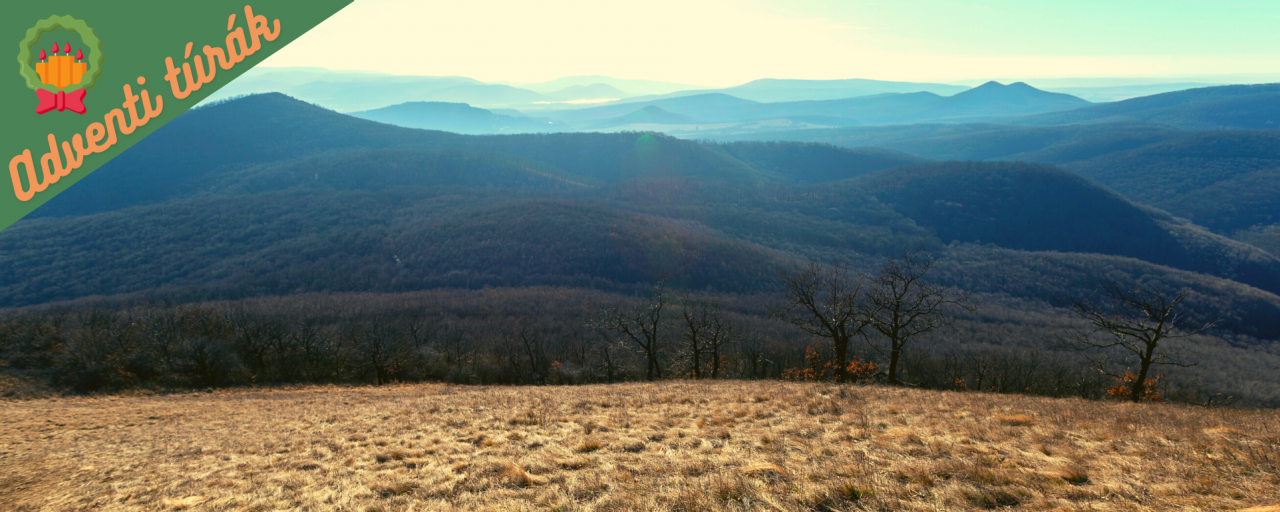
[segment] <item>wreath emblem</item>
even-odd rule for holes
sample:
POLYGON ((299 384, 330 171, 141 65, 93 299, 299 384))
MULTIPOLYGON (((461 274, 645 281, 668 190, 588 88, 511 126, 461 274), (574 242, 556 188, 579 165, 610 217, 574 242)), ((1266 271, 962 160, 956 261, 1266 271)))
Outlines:
POLYGON ((40 102, 36 113, 42 114, 55 110, 60 111, 69 110, 83 115, 86 111, 83 101, 88 89, 93 88, 102 73, 102 64, 105 56, 102 50, 102 42, 96 37, 96 32, 83 21, 67 16, 54 16, 39 22, 27 31, 26 36, 22 41, 17 59, 20 65, 20 74, 24 77, 28 88, 35 90, 40 102), (70 55, 71 44, 66 42, 61 49, 55 42, 52 58, 42 48, 38 56, 33 53, 42 36, 60 28, 79 35, 84 48, 79 49, 74 58, 70 55), (89 53, 86 59, 82 52, 86 47, 89 53))

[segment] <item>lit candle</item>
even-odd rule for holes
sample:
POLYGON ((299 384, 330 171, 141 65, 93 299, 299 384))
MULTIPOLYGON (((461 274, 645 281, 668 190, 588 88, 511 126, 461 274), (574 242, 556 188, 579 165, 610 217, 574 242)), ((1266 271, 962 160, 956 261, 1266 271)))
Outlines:
POLYGON ((83 56, 82 49, 78 49, 77 51, 76 58, 75 56, 77 63, 78 63, 83 60, 83 56))
POLYGON ((64 53, 68 55, 70 54, 70 44, 68 43, 64 43, 64 53))
POLYGON ((55 43, 54 42, 52 49, 54 57, 55 56, 57 56, 59 52, 59 46, 55 43))
POLYGON ((42 62, 46 60, 47 59, 47 55, 45 51, 45 50, 42 49, 39 55, 39 60, 42 62))

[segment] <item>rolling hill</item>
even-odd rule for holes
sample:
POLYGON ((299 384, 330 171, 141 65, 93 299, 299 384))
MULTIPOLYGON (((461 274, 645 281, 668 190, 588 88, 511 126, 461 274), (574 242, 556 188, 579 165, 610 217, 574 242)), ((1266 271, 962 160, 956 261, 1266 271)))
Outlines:
MULTIPOLYGON (((824 145, 788 143, 703 144, 650 134, 529 134, 502 136, 465 136, 387 126, 334 113, 279 95, 261 95, 192 111, 120 159, 46 205, 44 214, 68 217, 47 222, 83 223, 85 213, 116 211, 96 218, 94 232, 111 233, 101 222, 127 222, 126 208, 157 203, 145 216, 187 218, 195 214, 165 213, 167 208, 229 212, 218 198, 242 198, 274 193, 273 203, 303 201, 317 206, 297 206, 299 214, 283 215, 298 225, 275 227, 265 232, 299 234, 288 243, 321 244, 313 250, 327 251, 320 226, 308 227, 306 219, 352 217, 367 225, 362 237, 429 212, 458 208, 460 196, 477 205, 543 197, 691 223, 684 227, 729 244, 739 240, 794 254, 830 254, 833 250, 880 256, 916 246, 945 247, 949 242, 991 244, 1015 250, 1093 253, 1132 258, 1241 282, 1266 290, 1280 291, 1280 267, 1273 256, 1132 203, 1094 183, 1053 168, 1020 164, 929 164, 916 157, 880 150, 850 150, 824 145), (172 141, 202 139, 248 149, 231 155, 210 153, 199 158, 176 158, 170 151, 189 151, 172 141), (343 203, 346 193, 362 204, 386 203, 358 216, 346 209, 308 210, 343 203), (133 196, 120 191, 147 188, 133 196)), ((70 237, 39 246, 65 251, 84 240, 83 231, 55 228, 70 237)), ((161 227, 134 226, 123 230, 142 237, 135 248, 159 245, 145 233, 166 233, 161 227)), ((228 218, 229 230, 260 222, 228 218)), ((123 288, 88 286, 97 294, 123 292, 123 288)), ((213 239, 238 240, 250 236, 234 231, 213 239)), ((235 251, 241 255, 272 250, 270 245, 235 251)), ((194 286, 209 279, 198 274, 180 281, 194 286)), ((10 261, 41 261, 45 257, 31 253, 10 261)), ((29 273, 12 268, 10 286, 29 273)), ((182 238, 199 255, 200 240, 182 238)), ((236 199, 234 209, 260 210, 236 199)), ((357 236, 340 229, 330 237, 357 236)), ((123 246, 105 235, 103 244, 123 246)), ((334 265, 343 257, 323 256, 334 265)))
POLYGON ((321 68, 253 68, 208 98, 205 103, 214 102, 243 95, 279 92, 342 112, 365 110, 410 101, 420 101, 425 99, 424 95, 437 90, 463 85, 483 85, 479 81, 464 77, 402 76, 368 72, 340 71, 321 68))
MULTIPOLYGON (((135 310, 161 316, 159 304, 196 308, 192 301, 231 299, 249 309, 227 308, 238 330, 225 337, 226 352, 271 382, 293 382, 289 353, 259 359, 252 346, 262 330, 320 320, 338 355, 373 354, 381 340, 402 339, 405 305, 390 293, 432 291, 455 297, 473 297, 476 289, 504 299, 483 303, 485 321, 425 311, 443 329, 439 344, 417 346, 411 353, 434 358, 456 342, 499 357, 483 361, 485 375, 520 375, 531 383, 544 371, 503 356, 517 332, 530 325, 555 324, 544 338, 583 355, 580 367, 619 355, 586 317, 538 311, 545 302, 523 298, 590 292, 619 302, 637 300, 662 278, 677 293, 714 293, 754 335, 743 344, 768 343, 771 365, 801 366, 804 337, 788 334, 766 312, 776 303, 780 271, 811 258, 870 270, 907 251, 924 248, 938 259, 931 281, 972 292, 983 309, 956 315, 958 330, 912 359, 913 371, 957 361, 1022 361, 1076 323, 1060 309, 1065 301, 1090 297, 1102 277, 1192 291, 1185 312, 1195 320, 1219 319, 1212 332, 1187 341, 1185 347, 1233 368, 1236 381, 1197 372, 1194 385, 1246 394, 1253 403, 1271 403, 1280 391, 1266 355, 1280 338, 1280 258, 1127 198, 1086 177, 1056 167, 1015 162, 935 162, 897 151, 791 142, 703 143, 651 133, 548 133, 469 135, 396 127, 336 113, 276 93, 239 99, 188 112, 41 209, 43 216, 24 220, 0 233, 0 308, 23 307, 5 318, 43 319, 102 320, 131 330, 135 310), (339 316, 280 312, 252 305, 271 300, 327 301, 347 291, 339 316)), ((1170 162, 1269 162, 1271 141, 1259 132, 1180 132, 1174 137, 1201 135, 1156 152, 1170 162)), ((132 351, 58 359, 84 390, 119 380, 132 351)), ((1110 148, 1083 133, 1063 128, 990 152, 1006 156, 1080 145, 1061 154, 1089 155, 1110 148)), ((944 137, 1004 129, 993 125, 933 125, 893 131, 944 137)), ((1098 372, 1054 354, 1050 367, 1071 379, 1098 372)), ((452 363, 436 374, 469 383, 479 370, 452 363)), ((32 361, 27 345, 4 342, 6 361, 32 361)), ((1092 157, 1139 155, 1156 142, 1092 157)), ((573 308, 597 316, 606 303, 586 302, 573 308)), ((209 338, 172 337, 195 351, 209 338)), ((715 94, 712 101, 758 104, 715 94)), ((181 364, 164 371, 185 379, 181 364)), ((1096 397, 1098 387, 1072 392, 1096 397)), ((1017 97, 1018 88, 994 92, 1017 97)))
POLYGON ((940 96, 929 92, 893 93, 833 100, 760 103, 719 92, 552 112, 546 114, 575 125, 617 117, 643 107, 656 106, 666 111, 685 116, 702 123, 727 123, 771 119, 798 119, 820 117, 830 120, 841 119, 835 124, 880 125, 928 122, 955 122, 1000 119, 1029 114, 1078 108, 1090 103, 1068 95, 1044 92, 1021 83, 1005 85, 993 82, 950 96, 940 96))
POLYGON ((660 95, 680 91, 690 91, 709 88, 693 85, 647 80, 621 79, 598 75, 576 76, 563 77, 545 82, 525 84, 519 84, 523 88, 545 94, 551 93, 575 86, 590 86, 596 84, 602 84, 634 94, 643 95, 660 95))
POLYGON ((563 101, 607 99, 611 98, 614 99, 626 98, 634 95, 604 83, 596 83, 588 85, 574 85, 559 90, 546 93, 547 96, 563 101))
POLYGON ((444 131, 465 134, 529 133, 566 131, 570 128, 564 123, 543 118, 517 117, 502 115, 483 109, 472 107, 464 103, 424 102, 411 102, 373 110, 350 113, 354 117, 409 128, 444 131))
POLYGON ((1021 160, 1038 163, 1063 164, 1092 158, 1120 151, 1135 149, 1153 143, 1165 141, 1187 134, 1182 130, 1145 123, 1116 123, 1035 127, 984 123, 925 124, 797 130, 782 132, 710 136, 713 141, 758 141, 771 140, 829 144, 845 147, 877 147, 901 151, 927 158, 942 160, 1021 160))
POLYGON ((812 100, 830 100, 893 93, 904 93, 925 92, 945 96, 965 91, 969 87, 943 84, 899 82, 859 79, 825 80, 759 79, 740 85, 723 89, 683 91, 668 94, 669 97, 714 92, 726 94, 759 102, 790 102, 812 100))
POLYGON ((592 129, 605 129, 619 126, 638 125, 671 125, 690 124, 696 122, 689 117, 669 112, 655 105, 650 105, 626 115, 601 121, 591 126, 592 129))
POLYGON ((1029 117, 1018 122, 1023 124, 1048 125, 1126 121, 1151 122, 1179 128, 1202 130, 1227 129, 1275 129, 1280 121, 1280 84, 1236 85, 1199 88, 1146 96, 1069 111, 1044 114, 1029 117))

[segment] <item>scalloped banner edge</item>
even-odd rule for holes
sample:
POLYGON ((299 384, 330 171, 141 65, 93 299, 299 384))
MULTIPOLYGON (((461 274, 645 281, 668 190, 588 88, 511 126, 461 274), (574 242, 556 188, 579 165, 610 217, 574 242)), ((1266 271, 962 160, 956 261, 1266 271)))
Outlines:
POLYGON ((105 56, 102 50, 102 42, 96 37, 96 31, 88 26, 86 22, 67 16, 52 16, 47 19, 39 21, 36 25, 28 30, 24 39, 19 43, 20 49, 17 59, 20 65, 19 73, 25 78, 27 87, 33 90, 43 89, 52 92, 62 91, 67 92, 92 88, 102 73, 102 66, 105 56), (38 75, 31 65, 33 48, 44 34, 52 32, 61 28, 79 35, 84 45, 90 48, 90 54, 87 60, 89 68, 80 83, 70 85, 64 89, 59 89, 51 85, 42 83, 38 75))

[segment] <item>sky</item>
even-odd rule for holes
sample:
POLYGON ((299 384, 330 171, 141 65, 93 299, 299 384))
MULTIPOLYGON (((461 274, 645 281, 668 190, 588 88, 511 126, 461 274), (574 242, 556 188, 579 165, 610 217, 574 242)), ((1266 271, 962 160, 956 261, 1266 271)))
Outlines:
POLYGON ((456 1, 404 0, 358 0, 264 62, 265 67, 311 66, 410 75, 463 76, 490 82, 535 83, 564 76, 597 75, 708 86, 730 86, 761 78, 832 79, 853 78, 911 81, 955 82, 1003 78, 1162 77, 1280 73, 1280 0, 973 0, 649 0, 625 2, 610 0, 476 0, 456 1))

